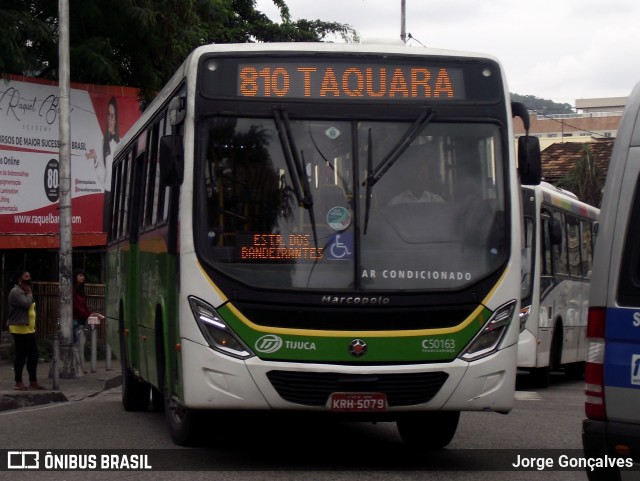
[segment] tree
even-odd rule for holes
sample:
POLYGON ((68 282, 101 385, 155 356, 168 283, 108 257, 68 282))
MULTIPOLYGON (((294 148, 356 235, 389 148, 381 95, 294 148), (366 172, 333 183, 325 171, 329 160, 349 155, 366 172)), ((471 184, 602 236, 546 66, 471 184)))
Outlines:
MULTIPOLYGON (((257 0, 70 0, 70 39, 71 81, 139 87, 147 99, 165 83, 191 50, 203 44, 287 41, 320 41, 336 36, 348 41, 358 41, 357 34, 350 26, 338 23, 304 19, 292 21, 285 0, 272 0, 280 11, 280 23, 275 23, 255 8, 257 0)), ((0 72, 50 79, 58 79, 58 18, 57 3, 50 0, 3 0, 0 19, 3 28, 0 32, 0 72)))
POLYGON ((51 22, 46 19, 57 16, 57 2, 38 2, 19 0, 4 0, 3 5, 0 9, 0 23, 3 27, 0 31, 0 72, 18 74, 33 75, 46 68, 46 59, 47 55, 42 52, 43 48, 49 50, 51 44, 57 36, 57 30, 53 32, 51 22), (42 8, 34 3, 42 3, 42 8), (52 8, 56 12, 51 12, 52 8))
POLYGON ((523 103, 529 110, 533 110, 543 115, 564 114, 570 114, 575 113, 570 104, 564 103, 562 104, 554 102, 551 100, 544 99, 531 95, 519 95, 511 92, 511 100, 523 103))
POLYGON ((575 193, 581 201, 594 206, 599 207, 602 199, 602 192, 604 184, 602 180, 603 176, 599 174, 595 159, 588 143, 584 143, 581 149, 579 158, 568 174, 557 182, 557 186, 575 193))

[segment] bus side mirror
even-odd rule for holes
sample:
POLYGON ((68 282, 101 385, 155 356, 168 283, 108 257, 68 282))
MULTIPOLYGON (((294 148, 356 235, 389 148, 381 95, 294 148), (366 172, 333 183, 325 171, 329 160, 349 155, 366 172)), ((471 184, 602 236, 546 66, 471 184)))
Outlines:
POLYGON ((166 186, 174 186, 181 185, 183 181, 184 171, 183 146, 183 139, 181 135, 174 134, 163 136, 160 140, 160 174, 161 182, 166 186))
POLYGON ((518 138, 518 158, 521 181, 522 185, 536 185, 540 184, 542 178, 541 171, 541 151, 538 137, 525 135, 518 138))
POLYGON ((534 136, 529 136, 530 120, 528 110, 525 105, 519 102, 511 101, 512 116, 520 118, 525 129, 525 136, 518 138, 518 160, 521 182, 524 185, 536 185, 540 184, 542 178, 541 171, 541 153, 539 139, 534 136))

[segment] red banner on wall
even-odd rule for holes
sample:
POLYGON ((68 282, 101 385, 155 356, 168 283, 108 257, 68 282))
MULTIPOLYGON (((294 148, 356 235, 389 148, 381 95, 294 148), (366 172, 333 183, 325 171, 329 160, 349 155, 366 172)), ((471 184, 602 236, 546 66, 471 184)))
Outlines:
MULTIPOLYGON (((59 197, 58 186, 59 164, 59 89, 56 83, 23 77, 7 76, 0 80, 0 248, 16 248, 16 236, 39 235, 59 237, 59 197)), ((105 192, 110 190, 112 153, 122 137, 140 115, 138 89, 84 84, 72 84, 70 92, 72 209, 72 231, 75 245, 95 245, 104 242, 103 211, 105 192)), ((52 239, 48 238, 35 243, 51 248, 52 239)), ((24 240, 32 248, 34 239, 24 240)))

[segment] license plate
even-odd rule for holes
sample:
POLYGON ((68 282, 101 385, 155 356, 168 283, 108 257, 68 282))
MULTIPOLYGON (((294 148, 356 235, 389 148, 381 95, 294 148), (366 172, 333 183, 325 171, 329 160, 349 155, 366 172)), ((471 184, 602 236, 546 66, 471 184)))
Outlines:
POLYGON ((383 393, 357 393, 337 392, 331 394, 330 401, 330 408, 332 411, 347 412, 374 412, 385 411, 387 406, 386 395, 383 393))

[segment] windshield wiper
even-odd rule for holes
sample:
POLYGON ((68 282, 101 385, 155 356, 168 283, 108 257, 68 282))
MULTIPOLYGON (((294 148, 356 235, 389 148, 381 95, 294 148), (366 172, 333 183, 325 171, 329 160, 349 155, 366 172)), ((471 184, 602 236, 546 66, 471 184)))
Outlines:
POLYGON ((296 199, 299 205, 309 210, 312 210, 313 201, 310 190, 305 170, 298 157, 297 151, 290 127, 290 122, 287 113, 278 109, 274 109, 274 118, 284 155, 290 174, 296 199), (301 179, 307 180, 301 183, 301 179))
POLYGON ((421 113, 417 119, 375 168, 373 168, 372 139, 371 129, 369 129, 368 138, 368 171, 367 178, 363 181, 362 185, 366 187, 366 196, 365 217, 364 234, 366 235, 368 223, 372 191, 373 186, 378 182, 395 163, 427 125, 432 121, 436 114, 436 110, 430 109, 421 113))
POLYGON ((436 116, 436 111, 431 109, 420 114, 418 118, 377 166, 368 173, 367 179, 363 182, 363 186, 375 185, 382 177, 393 165, 421 132, 431 121, 436 116))
MULTIPOLYGON (((365 181, 366 185, 365 204, 364 235, 366 235, 368 225, 370 208, 372 192, 372 187, 375 182, 371 182, 365 181)), ((373 163, 372 140, 372 130, 373 129, 369 128, 368 133, 368 142, 367 165, 367 170, 369 173, 367 180, 373 171, 373 163)))
POLYGON ((308 176, 306 172, 304 160, 304 153, 301 151, 301 158, 299 158, 288 115, 286 110, 274 109, 274 118, 284 155, 290 175, 298 204, 308 210, 314 240, 314 244, 317 248, 318 244, 317 237, 317 231, 313 206, 313 200, 308 176))

